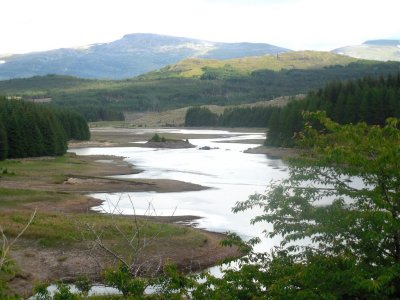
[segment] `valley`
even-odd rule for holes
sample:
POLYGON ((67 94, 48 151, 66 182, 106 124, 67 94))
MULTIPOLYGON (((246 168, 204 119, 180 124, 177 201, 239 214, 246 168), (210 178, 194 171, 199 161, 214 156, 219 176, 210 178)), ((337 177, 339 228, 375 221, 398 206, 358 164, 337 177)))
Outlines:
MULTIPOLYGON (((360 46, 345 47, 331 51, 296 51, 263 43, 225 43, 150 34, 132 34, 114 42, 94 44, 78 49, 65 49, 0 57, 0 218, 0 297, 15 292, 28 297, 35 283, 74 282, 83 275, 92 282, 103 281, 123 292, 124 284, 151 287, 178 282, 178 287, 171 285, 165 294, 184 290, 177 299, 198 293, 214 294, 228 287, 239 295, 235 299, 248 299, 242 293, 250 282, 249 295, 273 293, 269 280, 281 280, 280 272, 294 272, 302 283, 298 285, 312 296, 320 280, 308 280, 325 272, 321 268, 342 267, 362 291, 360 295, 398 292, 396 277, 383 280, 378 267, 383 260, 382 269, 398 266, 398 258, 394 263, 386 256, 370 265, 368 260, 379 256, 363 243, 371 241, 379 244, 381 233, 387 231, 388 244, 396 243, 398 208, 390 198, 397 195, 398 132, 400 109, 400 63, 396 58, 397 40, 369 40, 360 46), (241 267, 221 273, 216 266, 226 259, 241 267), (22 230, 34 211, 35 216, 26 231, 22 230), (210 275, 198 275, 194 272, 210 268, 210 275), (11 250, 7 248, 12 237, 18 240, 11 250), (364 223, 375 235, 365 236, 364 223), (169 273, 169 262, 177 266, 175 273, 169 273), (371 182, 376 189, 362 189, 371 182), (394 225, 388 229, 385 222, 390 219, 394 225), (390 217, 377 215, 394 211, 390 217), (348 240, 355 244, 347 248, 348 240)), ((289 279, 282 282, 282 295, 292 289, 289 279)))

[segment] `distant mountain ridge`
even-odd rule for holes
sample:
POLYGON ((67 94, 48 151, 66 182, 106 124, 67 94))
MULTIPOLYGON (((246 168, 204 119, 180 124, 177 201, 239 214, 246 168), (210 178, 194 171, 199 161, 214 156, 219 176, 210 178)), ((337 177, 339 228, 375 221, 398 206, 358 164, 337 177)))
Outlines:
POLYGON ((191 58, 224 59, 240 58, 241 57, 283 53, 291 51, 291 50, 268 44, 258 43, 230 43, 212 42, 188 38, 151 34, 129 34, 118 40, 108 43, 94 44, 78 48, 65 48, 42 52, 38 52, 0 57, 0 80, 29 77, 49 74, 70 75, 85 78, 108 79, 123 79, 132 77, 176 63, 184 59, 191 58))
POLYGON ((349 56, 356 58, 383 61, 400 61, 400 40, 396 39, 391 40, 389 39, 380 39, 376 40, 372 40, 366 41, 363 44, 359 45, 346 46, 332 50, 332 52, 349 56))
POLYGON ((400 40, 381 39, 380 39, 376 40, 369 40, 364 42, 363 44, 370 45, 388 46, 396 46, 396 47, 400 45, 400 40))

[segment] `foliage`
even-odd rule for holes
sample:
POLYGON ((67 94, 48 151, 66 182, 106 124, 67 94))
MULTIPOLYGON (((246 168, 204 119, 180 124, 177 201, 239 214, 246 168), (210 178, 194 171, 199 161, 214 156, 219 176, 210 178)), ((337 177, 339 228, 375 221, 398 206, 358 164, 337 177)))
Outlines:
POLYGON ((75 281, 74 283, 76 287, 83 296, 87 296, 92 286, 92 284, 90 280, 84 275, 80 275, 75 281))
POLYGON ((40 283, 36 285, 35 285, 33 289, 34 299, 37 300, 51 300, 52 298, 49 291, 48 290, 48 284, 46 283, 40 283))
POLYGON ((218 115, 214 113, 211 112, 208 108, 204 107, 192 107, 188 109, 188 110, 185 117, 185 126, 216 126, 218 121, 218 115))
POLYGON ((166 142, 166 138, 162 136, 159 136, 156 132, 149 141, 152 142, 166 142))
POLYGON ((86 121, 83 116, 77 113, 72 110, 67 109, 63 109, 57 108, 59 109, 52 109, 55 113, 56 117, 61 124, 67 136, 68 140, 74 139, 75 140, 90 140, 90 133, 88 125, 86 121))
POLYGON ((129 296, 138 297, 135 299, 140 299, 143 297, 144 291, 148 284, 145 279, 133 277, 129 269, 125 265, 120 265, 118 268, 106 270, 104 273, 105 282, 109 285, 116 288, 121 291, 124 296, 129 296))
POLYGON ((7 158, 8 154, 8 142, 6 128, 1 120, 0 121, 0 160, 3 160, 7 158))
POLYGON ((10 257, 10 252, 21 237, 32 223, 34 219, 36 214, 36 209, 31 215, 27 223, 25 223, 23 227, 19 229, 14 239, 10 240, 3 228, 2 224, 0 224, 0 277, 0 295, 1 299, 20 299, 16 296, 11 296, 10 292, 7 286, 7 281, 15 276, 17 272, 16 264, 10 257))
POLYGON ((364 121, 368 124, 375 124, 383 125, 387 117, 400 117, 400 73, 396 75, 390 75, 385 78, 381 77, 367 77, 357 80, 345 82, 333 82, 316 92, 310 92, 306 98, 302 100, 290 102, 286 107, 276 110, 271 116, 268 122, 268 137, 265 144, 272 146, 294 146, 294 133, 299 132, 303 129, 304 123, 302 116, 302 111, 312 111, 321 110, 326 111, 327 115, 335 121, 341 124, 354 123, 364 121))
POLYGON ((222 80, 234 78, 239 78, 247 74, 239 69, 237 69, 228 64, 227 64, 221 67, 212 67, 206 66, 202 68, 203 73, 200 77, 200 79, 205 80, 214 80, 218 79, 222 80))
POLYGON ((49 107, 16 100, 7 100, 0 97, 0 160, 7 158, 15 158, 41 156, 50 156, 61 155, 66 152, 68 139, 75 139, 84 140, 90 138, 89 129, 85 120, 78 114, 71 111, 58 109, 56 110, 49 107))
MULTIPOLYGON (((252 223, 264 222, 271 223, 273 228, 265 232, 267 237, 282 236, 281 247, 276 247, 270 254, 253 252, 254 240, 241 247, 249 253, 238 261, 238 266, 225 269, 221 279, 206 273, 199 275, 200 281, 190 281, 191 299, 203 299, 396 299, 400 297, 400 207, 398 202, 400 194, 400 143, 400 119, 389 118, 384 126, 370 126, 365 123, 341 125, 326 117, 324 113, 306 113, 307 124, 304 131, 300 136, 300 146, 310 149, 303 156, 289 160, 290 178, 271 184, 265 194, 254 194, 246 201, 237 203, 234 212, 260 207, 264 213, 253 218, 252 223)), ((238 243, 237 236, 233 235, 225 244, 230 245, 238 243)))
POLYGON ((187 276, 178 270, 176 266, 172 264, 168 263, 164 266, 163 275, 154 281, 157 285, 157 295, 163 295, 159 298, 164 299, 177 299, 175 300, 186 299, 182 297, 190 297, 190 292, 194 287, 196 285, 196 281, 191 276, 187 276))
MULTIPOLYGON (((203 280, 197 283, 193 277, 186 278, 173 267, 166 267, 162 293, 174 297, 185 296, 189 290, 193 299, 374 299, 394 299, 400 297, 400 208, 399 204, 400 188, 400 119, 389 118, 384 126, 375 125, 370 126, 365 123, 342 125, 327 118, 324 113, 306 113, 307 122, 298 145, 310 149, 302 156, 289 161, 289 178, 273 183, 264 194, 255 194, 246 201, 237 203, 233 211, 238 212, 260 206, 263 213, 253 218, 252 223, 264 222, 272 223, 273 229, 266 232, 267 237, 282 236, 282 245, 269 254, 252 252, 253 240, 243 247, 248 254, 239 261, 239 268, 232 267, 225 270, 221 279, 208 274, 198 275, 203 280)), ((121 289, 125 295, 140 298, 148 281, 133 276, 129 269, 123 266, 105 276, 108 283, 121 289)), ((232 240, 225 243, 229 245, 238 243, 237 237, 232 235, 232 240)))
POLYGON ((242 127, 268 127, 268 137, 265 143, 270 146, 281 146, 290 147, 294 146, 294 135, 303 129, 304 123, 302 116, 302 111, 325 110, 330 117, 341 124, 365 121, 369 124, 383 124, 385 119, 392 116, 400 118, 400 104, 399 100, 400 90, 400 74, 390 75, 386 78, 377 78, 367 77, 355 81, 341 82, 332 82, 316 92, 310 92, 304 100, 291 101, 284 107, 262 106, 229 108, 219 115, 203 107, 194 107, 189 109, 186 114, 185 121, 185 126, 219 126, 242 127))
POLYGON ((321 113, 311 113, 307 115, 309 121, 301 138, 301 146, 314 148, 302 158, 292 160, 290 164, 290 177, 282 182, 271 185, 264 195, 257 194, 250 197, 248 201, 236 204, 235 211, 240 211, 259 206, 265 212, 251 221, 273 223, 273 230, 266 233, 268 237, 283 236, 282 246, 285 250, 278 255, 266 265, 269 275, 275 275, 273 285, 280 298, 290 297, 309 298, 351 298, 386 299, 400 297, 400 209, 398 202, 400 191, 399 178, 400 144, 399 119, 389 119, 384 127, 376 126, 369 126, 364 123, 353 125, 340 125, 332 121, 321 113), (283 260, 285 268, 273 270, 274 264, 283 260), (310 127, 312 122, 319 124, 318 128, 310 127))
POLYGON ((68 285, 61 282, 60 282, 56 284, 57 288, 57 289, 54 294, 52 299, 55 300, 77 300, 79 299, 78 295, 75 294, 71 292, 70 288, 68 285))
POLYGON ((233 127, 266 127, 271 116, 278 108, 269 106, 255 106, 251 107, 237 107, 225 109, 222 114, 213 113, 208 107, 192 107, 188 109, 185 118, 185 126, 210 126, 233 127))

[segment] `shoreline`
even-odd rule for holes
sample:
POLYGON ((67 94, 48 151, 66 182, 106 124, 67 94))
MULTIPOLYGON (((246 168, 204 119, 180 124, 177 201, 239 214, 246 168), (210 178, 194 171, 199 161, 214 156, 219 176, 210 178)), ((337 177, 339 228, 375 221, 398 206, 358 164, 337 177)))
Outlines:
POLYGON ((300 149, 290 148, 274 147, 264 146, 257 146, 259 147, 250 148, 244 151, 244 153, 255 154, 263 154, 267 155, 270 159, 284 159, 298 156, 302 153, 300 149))
MULTIPOLYGON (((56 182, 38 176, 29 180, 15 180, 14 177, 4 178, 0 182, 0 188, 20 190, 50 191, 57 193, 69 195, 68 201, 64 200, 58 201, 49 200, 29 202, 23 202, 17 207, 5 208, 2 213, 9 214, 26 214, 37 208, 38 213, 36 220, 48 216, 59 215, 71 220, 78 218, 82 215, 103 217, 108 216, 92 209, 101 205, 104 201, 86 195, 86 193, 103 191, 107 192, 140 191, 173 192, 196 190, 202 190, 208 188, 195 184, 172 180, 139 179, 129 180, 108 178, 104 176, 138 173, 140 171, 120 157, 104 155, 96 156, 80 156, 68 153, 66 159, 73 160, 73 164, 81 164, 88 167, 78 168, 76 174, 68 173, 62 181, 56 182)), ((18 242, 11 255, 18 265, 19 270, 15 277, 8 282, 12 292, 16 292, 25 296, 30 296, 34 282, 54 282, 58 280, 67 278, 72 279, 82 274, 87 274, 90 278, 98 280, 102 270, 87 251, 85 244, 80 242, 66 248, 57 246, 42 246, 39 241, 30 240, 28 232, 18 242)), ((140 220, 156 224, 168 224, 188 229, 188 233, 182 236, 172 236, 168 239, 162 238, 155 242, 161 245, 156 247, 158 253, 146 254, 141 258, 146 261, 154 259, 154 255, 161 257, 163 262, 170 261, 176 264, 178 268, 185 272, 202 270, 219 263, 223 260, 241 256, 237 248, 222 247, 219 242, 227 236, 221 233, 213 232, 192 227, 200 216, 172 216, 167 217, 147 216, 135 216, 140 220)), ((19 165, 34 163, 39 164, 43 163, 50 164, 59 158, 30 158, 16 161, 19 165)), ((99 256, 101 261, 108 260, 104 253, 99 256)), ((128 219, 133 217, 128 215, 121 218, 128 219)))

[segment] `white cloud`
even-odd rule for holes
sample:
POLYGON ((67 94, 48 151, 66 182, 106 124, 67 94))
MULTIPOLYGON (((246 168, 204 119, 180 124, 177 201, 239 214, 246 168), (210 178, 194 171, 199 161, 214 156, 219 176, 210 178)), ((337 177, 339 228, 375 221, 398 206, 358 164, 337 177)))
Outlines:
POLYGON ((360 43, 367 39, 395 37, 399 38, 398 11, 400 11, 400 1, 396 0, 334 0, 287 0, 281 1, 263 0, 97 0, 2 0, 1 8, 3 13, 0 19, 0 53, 35 51, 63 47, 75 47, 100 42, 107 42, 120 38, 125 34, 138 32, 155 33, 198 38, 213 41, 239 42, 237 41, 264 42, 294 49, 331 49, 341 46, 360 43))

